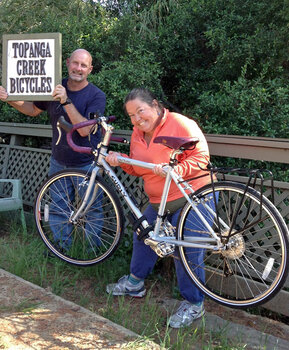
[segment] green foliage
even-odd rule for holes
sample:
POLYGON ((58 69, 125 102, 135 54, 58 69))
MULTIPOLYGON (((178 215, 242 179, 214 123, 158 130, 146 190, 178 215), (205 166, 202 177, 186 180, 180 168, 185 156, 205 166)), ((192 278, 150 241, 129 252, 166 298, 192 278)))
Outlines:
MULTIPOLYGON (((62 32, 63 42, 63 76, 67 74, 65 60, 74 49, 82 47, 90 51, 93 57, 94 68, 89 80, 97 85, 107 93, 107 105, 106 114, 114 114, 119 117, 116 127, 125 128, 131 127, 122 110, 123 99, 132 87, 144 85, 154 90, 161 97, 186 114, 196 118, 206 133, 217 133, 281 137, 287 138, 286 127, 288 123, 288 74, 289 70, 288 47, 289 28, 288 24, 289 12, 288 0, 262 0, 257 2, 246 0, 162 0, 128 1, 124 0, 92 1, 72 0, 68 2, 52 0, 37 1, 33 0, 3 0, 0 4, 0 12, 1 18, 0 33, 62 32)), ((31 122, 31 118, 25 119, 11 108, 0 103, 0 118, 5 121, 9 120, 31 122)), ((48 122, 45 116, 40 122, 48 122)))
POLYGON ((131 124, 128 117, 123 113, 123 100, 130 90, 136 86, 144 86, 150 88, 161 95, 162 91, 160 83, 161 70, 160 65, 155 59, 155 57, 153 53, 146 50, 141 45, 134 49, 128 48, 125 56, 121 56, 119 60, 111 63, 104 64, 102 69, 98 74, 93 76, 90 80, 97 84, 102 90, 106 92, 107 98, 107 102, 106 113, 112 115, 118 116, 117 127, 121 129, 127 129, 131 127, 131 124))
POLYGON ((219 91, 214 92, 210 91, 204 92, 200 97, 199 104, 195 106, 193 112, 207 133, 228 134, 269 137, 288 138, 289 93, 289 88, 281 78, 277 78, 270 80, 266 80, 262 77, 251 80, 245 78, 246 69, 244 69, 242 75, 238 80, 231 82, 227 80, 220 84, 219 91))

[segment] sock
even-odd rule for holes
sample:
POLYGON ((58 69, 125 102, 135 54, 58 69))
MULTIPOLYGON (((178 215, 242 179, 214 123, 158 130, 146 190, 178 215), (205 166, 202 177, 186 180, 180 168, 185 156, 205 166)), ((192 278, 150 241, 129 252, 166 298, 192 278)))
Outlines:
POLYGON ((140 283, 140 282, 144 280, 140 279, 134 278, 130 273, 128 280, 131 284, 136 285, 140 283))
POLYGON ((203 304, 203 300, 202 302, 195 303, 195 305, 200 306, 203 304))

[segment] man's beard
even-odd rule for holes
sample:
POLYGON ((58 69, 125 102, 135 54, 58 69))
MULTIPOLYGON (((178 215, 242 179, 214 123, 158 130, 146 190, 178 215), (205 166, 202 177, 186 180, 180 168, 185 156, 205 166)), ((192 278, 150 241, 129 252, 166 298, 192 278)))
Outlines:
POLYGON ((79 75, 72 73, 69 75, 69 78, 73 81, 80 82, 84 80, 85 80, 85 76, 83 75, 79 75))

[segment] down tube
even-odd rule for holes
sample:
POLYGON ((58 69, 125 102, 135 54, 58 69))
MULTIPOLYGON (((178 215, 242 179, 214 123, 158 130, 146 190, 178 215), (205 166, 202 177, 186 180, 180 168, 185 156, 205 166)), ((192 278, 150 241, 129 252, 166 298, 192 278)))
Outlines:
MULTIPOLYGON (((114 185, 116 190, 120 193, 122 198, 126 201, 131 210, 135 215, 137 219, 141 217, 142 215, 141 211, 139 210, 131 199, 126 190, 115 173, 111 168, 109 164, 104 160, 102 160, 102 165, 106 174, 110 178, 114 185)), ((143 221, 143 225, 146 227, 149 226, 147 222, 143 221)))

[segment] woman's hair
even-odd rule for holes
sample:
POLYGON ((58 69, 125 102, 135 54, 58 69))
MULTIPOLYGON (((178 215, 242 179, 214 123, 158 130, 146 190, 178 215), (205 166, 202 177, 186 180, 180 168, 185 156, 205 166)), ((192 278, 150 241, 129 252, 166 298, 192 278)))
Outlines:
POLYGON ((145 88, 135 88, 126 96, 123 107, 126 114, 127 113, 126 108, 127 101, 128 102, 137 99, 139 99, 147 104, 152 107, 157 103, 157 107, 159 108, 159 113, 163 113, 163 104, 158 101, 156 96, 149 90, 145 88))

